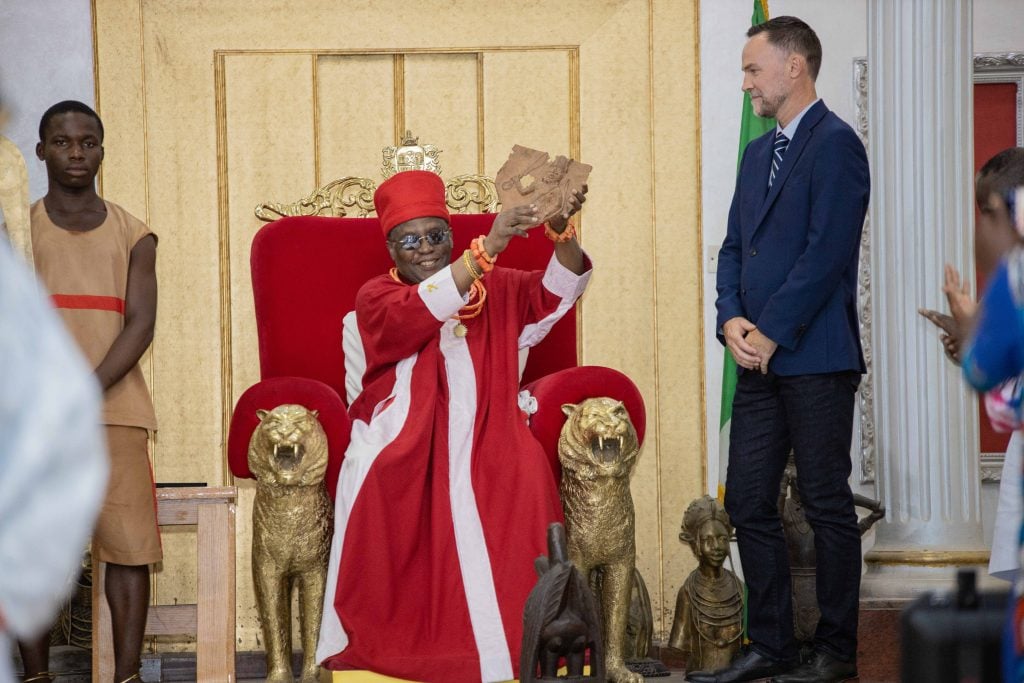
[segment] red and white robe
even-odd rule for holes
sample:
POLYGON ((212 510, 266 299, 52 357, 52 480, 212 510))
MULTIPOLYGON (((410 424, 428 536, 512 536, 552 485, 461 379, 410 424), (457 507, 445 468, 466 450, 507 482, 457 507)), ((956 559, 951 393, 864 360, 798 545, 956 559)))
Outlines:
POLYGON ((317 660, 332 669, 365 669, 391 676, 433 683, 472 683, 514 679, 518 665, 524 603, 536 580, 532 561, 546 551, 546 527, 562 517, 557 485, 548 458, 530 432, 518 404, 518 350, 538 343, 584 292, 591 270, 578 277, 553 257, 546 271, 527 272, 496 267, 485 279, 488 295, 480 316, 464 321, 469 334, 456 337, 454 316, 465 303, 447 267, 415 286, 397 282, 385 274, 366 283, 356 296, 357 323, 367 359, 362 392, 349 409, 354 424, 337 486, 334 531, 317 660))

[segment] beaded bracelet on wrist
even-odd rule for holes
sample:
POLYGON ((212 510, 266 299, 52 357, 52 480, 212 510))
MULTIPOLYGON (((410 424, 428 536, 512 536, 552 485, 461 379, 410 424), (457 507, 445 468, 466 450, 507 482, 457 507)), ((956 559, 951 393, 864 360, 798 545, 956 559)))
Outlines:
POLYGON ((549 223, 545 223, 545 235, 555 243, 563 243, 568 241, 576 235, 575 226, 572 222, 568 222, 562 233, 558 233, 552 229, 549 223))

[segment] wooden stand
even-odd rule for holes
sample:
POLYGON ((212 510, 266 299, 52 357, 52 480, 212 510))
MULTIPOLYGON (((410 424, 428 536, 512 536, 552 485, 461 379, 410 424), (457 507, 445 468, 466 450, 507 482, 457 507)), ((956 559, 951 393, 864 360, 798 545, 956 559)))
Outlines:
MULTIPOLYGON (((157 488, 156 493, 159 526, 197 525, 198 584, 197 589, 198 604, 152 605, 148 608, 146 636, 188 634, 196 636, 197 682, 235 683, 235 522, 237 489, 233 487, 157 488)), ((93 559, 92 614, 93 637, 92 680, 102 683, 114 680, 114 664, 110 614, 104 590, 104 564, 93 559)))

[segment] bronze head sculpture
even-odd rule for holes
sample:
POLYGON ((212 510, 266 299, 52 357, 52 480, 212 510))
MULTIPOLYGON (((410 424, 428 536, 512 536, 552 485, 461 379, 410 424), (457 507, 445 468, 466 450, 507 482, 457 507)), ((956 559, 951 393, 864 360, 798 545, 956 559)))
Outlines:
POLYGON ((723 507, 716 499, 706 496, 693 501, 685 512, 679 539, 689 545, 699 563, 697 568, 688 577, 679 591, 669 645, 687 654, 687 670, 714 670, 728 666, 741 645, 743 598, 742 584, 733 572, 724 568, 724 561, 729 555, 729 546, 733 528, 723 507))

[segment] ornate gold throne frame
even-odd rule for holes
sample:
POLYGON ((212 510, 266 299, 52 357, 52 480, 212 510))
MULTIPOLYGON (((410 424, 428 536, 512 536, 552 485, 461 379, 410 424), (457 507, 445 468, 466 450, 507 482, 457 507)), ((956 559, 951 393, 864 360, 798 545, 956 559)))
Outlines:
MULTIPOLYGON (((373 195, 377 185, 371 178, 347 176, 329 182, 298 201, 287 203, 263 202, 255 208, 256 218, 268 222, 289 216, 365 217, 375 215, 373 195)), ((446 200, 451 213, 494 213, 501 210, 493 179, 487 176, 475 174, 457 175, 446 181, 446 200)), ((443 151, 430 144, 420 145, 417 138, 407 130, 400 145, 383 147, 382 178, 387 179, 396 173, 408 170, 426 170, 441 174, 438 156, 443 151)))
MULTIPOLYGON (((348 176, 332 181, 293 203, 263 202, 255 208, 255 216, 266 223, 253 240, 251 265, 260 349, 261 381, 245 391, 236 403, 228 437, 228 461, 235 477, 253 478, 247 462, 247 446, 257 423, 256 408, 269 409, 280 403, 295 403, 317 410, 329 444, 328 492, 332 499, 351 426, 344 401, 347 366, 337 363, 344 351, 339 322, 355 302, 351 282, 367 275, 364 271, 383 272, 392 264, 381 243, 372 196, 378 184, 371 178, 348 176), (291 324, 297 299, 313 307, 314 315, 306 314, 304 335, 293 335, 291 324), (371 241, 377 250, 369 255, 371 241)), ((641 392, 627 376, 610 368, 579 365, 578 319, 565 316, 530 355, 521 378, 521 386, 531 392, 539 407, 529 425, 558 473, 558 438, 565 420, 560 406, 596 396, 608 396, 624 402, 642 444, 646 415, 641 392)), ((494 214, 501 208, 493 178, 477 174, 465 174, 446 179, 446 202, 452 214, 453 241, 457 252, 493 219, 480 214, 494 214)), ((407 170, 427 170, 441 175, 438 159, 441 149, 420 142, 408 130, 398 146, 383 147, 382 178, 407 170)), ((503 254, 503 265, 513 268, 538 269, 549 261, 554 246, 546 239, 518 242, 503 254)), ((641 619, 643 632, 651 633, 649 599, 641 619)))

